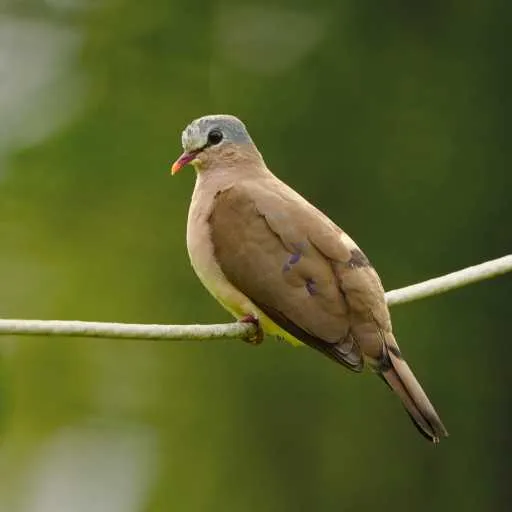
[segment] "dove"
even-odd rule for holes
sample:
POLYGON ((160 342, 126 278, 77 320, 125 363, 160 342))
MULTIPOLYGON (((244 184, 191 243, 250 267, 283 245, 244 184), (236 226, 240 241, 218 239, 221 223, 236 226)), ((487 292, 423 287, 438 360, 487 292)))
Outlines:
POLYGON ((307 345, 356 373, 370 367, 397 394, 413 422, 423 436, 435 443, 448 434, 439 416, 405 360, 396 342, 381 280, 367 257, 350 236, 328 217, 270 171, 242 121, 232 115, 207 115, 191 122, 182 133, 183 153, 170 168, 173 175, 189 163, 196 169, 196 181, 188 214, 187 231, 187 247, 193 269, 203 284, 218 302, 238 320, 254 324, 258 328, 248 341, 260 344, 265 334, 283 339, 294 345, 307 345))

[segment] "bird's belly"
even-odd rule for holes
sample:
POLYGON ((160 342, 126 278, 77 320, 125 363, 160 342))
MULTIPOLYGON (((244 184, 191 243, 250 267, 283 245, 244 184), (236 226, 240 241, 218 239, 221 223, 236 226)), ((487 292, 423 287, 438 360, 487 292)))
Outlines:
MULTIPOLYGON (((210 235, 210 230, 207 219, 207 215, 201 216, 195 214, 193 207, 189 213, 189 223, 187 233, 187 246, 192 266, 199 279, 212 296, 230 313, 239 320, 248 315, 257 318, 261 327, 266 334, 279 337, 294 345, 302 345, 302 343, 293 336, 285 331, 260 310, 248 297, 230 283, 222 271, 215 257, 215 252, 210 235)), ((193 204, 198 204, 198 201, 193 201, 193 204)))
POLYGON ((303 343, 287 332, 278 325, 264 313, 247 297, 229 283, 218 267, 217 272, 204 273, 194 266, 197 275, 205 287, 218 302, 231 314, 239 320, 249 315, 258 319, 259 325, 267 335, 275 336, 295 346, 299 346, 303 343))
POLYGON ((239 320, 249 315, 257 318, 259 323, 265 334, 278 337, 286 341, 295 346, 303 345, 300 341, 280 327, 264 313, 247 297, 229 282, 213 257, 213 252, 211 258, 208 257, 208 251, 196 252, 189 246, 192 265, 201 282, 214 298, 231 314, 239 320))
POLYGON ((265 333, 270 335, 275 336, 295 346, 300 346, 304 344, 299 340, 280 327, 274 322, 265 314, 259 310, 258 318, 260 325, 265 333))

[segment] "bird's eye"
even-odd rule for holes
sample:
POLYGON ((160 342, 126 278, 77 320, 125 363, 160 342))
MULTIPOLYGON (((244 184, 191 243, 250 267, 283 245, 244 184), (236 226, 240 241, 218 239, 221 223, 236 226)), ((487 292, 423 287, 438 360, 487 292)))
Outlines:
POLYGON ((208 137, 208 142, 210 145, 214 145, 218 144, 222 141, 223 137, 223 135, 221 131, 217 129, 214 129, 209 132, 208 137))

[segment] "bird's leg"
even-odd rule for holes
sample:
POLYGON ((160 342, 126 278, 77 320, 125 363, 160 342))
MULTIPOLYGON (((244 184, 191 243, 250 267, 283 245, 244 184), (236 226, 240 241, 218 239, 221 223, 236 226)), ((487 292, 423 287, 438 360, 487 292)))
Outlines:
POLYGON ((239 322, 244 323, 249 323, 255 326, 257 330, 254 334, 250 334, 242 337, 243 341, 244 341, 253 345, 257 345, 261 344, 264 338, 264 333, 257 318, 251 315, 247 315, 239 319, 239 322))

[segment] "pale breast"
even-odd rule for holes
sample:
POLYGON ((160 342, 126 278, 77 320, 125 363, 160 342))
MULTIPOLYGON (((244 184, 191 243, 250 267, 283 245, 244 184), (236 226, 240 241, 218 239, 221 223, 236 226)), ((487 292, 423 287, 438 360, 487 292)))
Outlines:
POLYGON ((211 239, 209 220, 213 206, 216 193, 230 187, 232 183, 232 178, 224 179, 219 170, 216 182, 208 181, 199 173, 196 183, 189 211, 187 227, 187 247, 192 266, 198 277, 210 293, 233 315, 238 318, 250 314, 256 317, 259 315, 259 311, 246 296, 229 283, 216 260, 214 249, 211 239))

